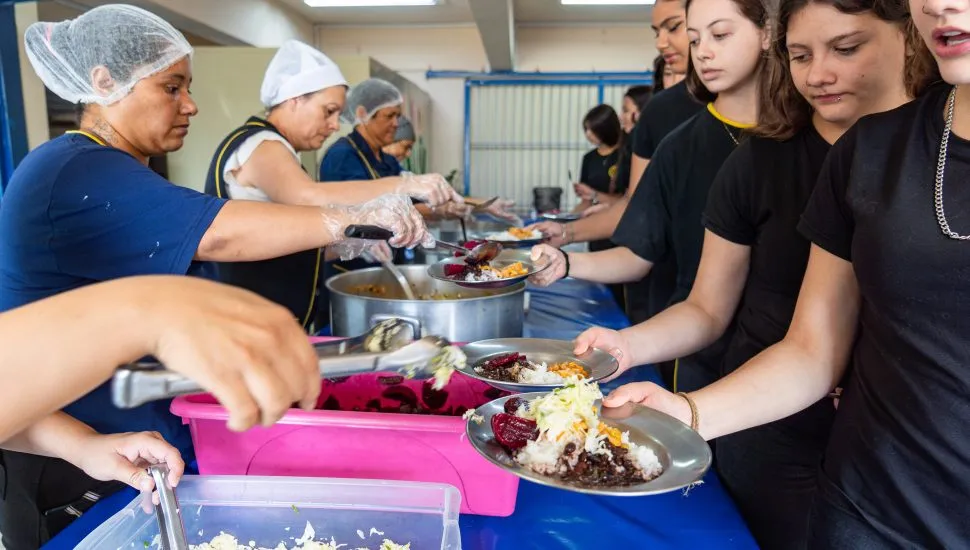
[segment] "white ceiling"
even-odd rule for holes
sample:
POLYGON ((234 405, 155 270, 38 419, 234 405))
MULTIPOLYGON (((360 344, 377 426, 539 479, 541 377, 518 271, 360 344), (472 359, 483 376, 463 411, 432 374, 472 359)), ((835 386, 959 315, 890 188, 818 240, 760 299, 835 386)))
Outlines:
MULTIPOLYGON (((401 25, 432 25, 475 24, 468 0, 439 0, 439 5, 391 8, 311 8, 301 0, 275 0, 302 14, 314 23, 328 25, 371 25, 378 26, 401 25)), ((649 8, 641 6, 562 6, 558 0, 514 0, 515 23, 520 24, 581 24, 630 23, 641 24, 649 21, 649 8)))

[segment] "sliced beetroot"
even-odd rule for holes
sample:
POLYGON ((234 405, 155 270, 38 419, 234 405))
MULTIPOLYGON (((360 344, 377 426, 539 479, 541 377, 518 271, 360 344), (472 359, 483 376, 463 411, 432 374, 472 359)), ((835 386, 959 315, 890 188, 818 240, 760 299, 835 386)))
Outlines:
POLYGON ((520 361, 525 361, 525 356, 518 353, 509 353, 494 357, 486 361, 482 366, 483 369, 488 370, 493 370, 511 367, 511 366, 520 361))
POLYGON ((446 264, 443 266, 444 272, 446 277, 455 278, 463 278, 469 271, 468 265, 456 264, 446 264))
POLYGON ((507 414, 515 414, 518 410, 525 402, 524 400, 520 398, 515 397, 509 399, 505 402, 504 409, 507 414))
POLYGON ((539 433, 536 422, 512 414, 502 413, 496 413, 491 420, 491 426, 496 439, 498 443, 508 450, 516 450, 525 446, 528 441, 537 440, 539 433))

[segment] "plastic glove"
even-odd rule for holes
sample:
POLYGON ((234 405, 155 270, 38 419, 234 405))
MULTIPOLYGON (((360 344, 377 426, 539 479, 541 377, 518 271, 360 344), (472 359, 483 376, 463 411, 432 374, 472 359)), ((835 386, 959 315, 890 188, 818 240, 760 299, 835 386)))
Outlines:
POLYGON ((368 241, 371 243, 367 249, 365 249, 361 256, 364 260, 370 263, 383 263, 391 261, 393 258, 393 251, 387 243, 383 241, 368 241))
POLYGON ((524 227, 524 222, 520 217, 511 211, 511 208, 515 206, 515 202, 508 199, 499 199, 485 209, 486 213, 496 218, 508 221, 516 227, 524 227))
POLYGON ((451 186, 441 174, 429 174, 417 175, 410 172, 401 172, 402 182, 395 191, 423 201, 434 208, 448 202, 463 203, 464 199, 451 186))
POLYGON ((431 209, 433 215, 438 218, 443 219, 466 219, 470 216, 472 208, 471 206, 463 202, 461 203, 450 201, 438 206, 432 206, 431 209))
POLYGON ((419 245, 429 248, 435 245, 435 239, 428 231, 421 214, 415 209, 408 197, 396 193, 379 197, 360 205, 340 207, 333 207, 330 213, 324 218, 332 234, 341 237, 331 245, 331 251, 338 254, 342 260, 349 260, 358 257, 374 245, 374 241, 342 238, 345 230, 349 225, 376 225, 392 231, 394 236, 387 242, 393 247, 403 247, 412 248, 419 245))

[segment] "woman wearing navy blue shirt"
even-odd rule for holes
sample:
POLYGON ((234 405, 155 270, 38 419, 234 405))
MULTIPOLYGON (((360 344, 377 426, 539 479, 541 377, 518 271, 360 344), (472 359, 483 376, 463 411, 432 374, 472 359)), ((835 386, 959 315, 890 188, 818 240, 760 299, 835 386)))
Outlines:
MULTIPOLYGON (((326 208, 286 206, 245 201, 226 201, 171 184, 147 168, 147 157, 178 150, 197 110, 188 92, 191 81, 191 48, 179 32, 158 17, 134 7, 111 5, 92 10, 69 22, 33 24, 25 33, 26 51, 33 67, 48 87, 65 100, 85 106, 79 130, 53 140, 32 151, 17 168, 5 192, 0 219, 0 312, 96 282, 143 274, 204 275, 212 270, 208 262, 259 260, 323 246, 342 243, 344 227, 352 223, 380 224, 395 232, 394 245, 412 246, 429 239, 421 218, 402 195, 389 196, 365 208, 343 207, 326 208)), ((62 510, 84 510, 92 504, 84 495, 111 492, 115 487, 99 484, 65 462, 4 451, 2 455, 6 483, 0 521, 7 549, 35 548, 74 517, 62 510)), ((102 386, 64 409, 99 432, 157 431, 191 460, 192 452, 189 434, 163 401, 120 413, 111 404, 109 386, 102 386)))

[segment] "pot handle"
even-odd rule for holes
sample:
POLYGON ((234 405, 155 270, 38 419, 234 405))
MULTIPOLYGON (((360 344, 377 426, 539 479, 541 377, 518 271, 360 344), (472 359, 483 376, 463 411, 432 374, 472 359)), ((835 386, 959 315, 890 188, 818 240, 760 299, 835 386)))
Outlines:
POLYGON ((421 323, 419 319, 412 317, 390 314, 385 314, 379 313, 371 316, 370 321, 370 327, 372 328, 380 323, 390 319, 397 319, 406 323, 412 327, 414 338, 417 339, 421 338, 421 323))

